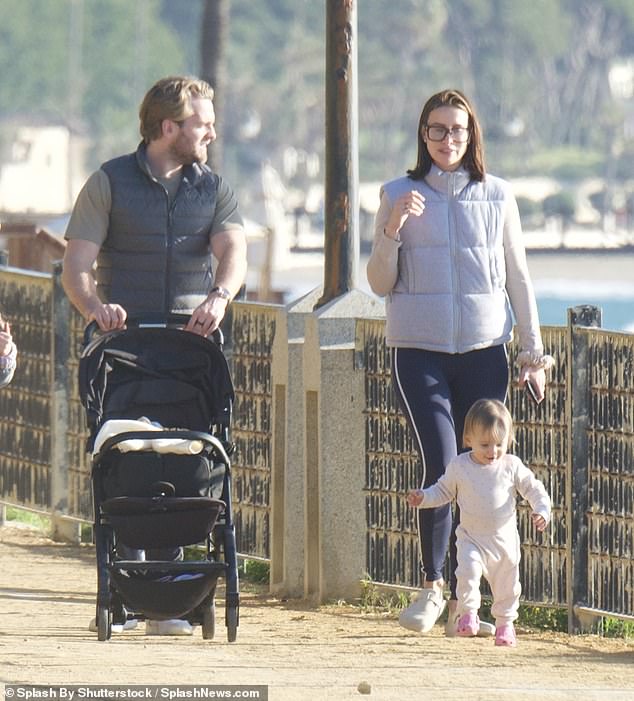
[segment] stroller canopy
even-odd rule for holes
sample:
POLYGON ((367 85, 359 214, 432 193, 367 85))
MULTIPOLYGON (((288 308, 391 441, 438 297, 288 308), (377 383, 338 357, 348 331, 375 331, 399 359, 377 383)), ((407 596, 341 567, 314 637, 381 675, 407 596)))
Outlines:
POLYGON ((189 332, 174 328, 134 327, 95 337, 84 347, 79 364, 79 391, 81 401, 85 409, 92 441, 104 421, 115 418, 137 419, 145 417, 168 428, 181 428, 206 432, 214 425, 229 426, 234 395, 232 382, 225 356, 215 342, 189 332))

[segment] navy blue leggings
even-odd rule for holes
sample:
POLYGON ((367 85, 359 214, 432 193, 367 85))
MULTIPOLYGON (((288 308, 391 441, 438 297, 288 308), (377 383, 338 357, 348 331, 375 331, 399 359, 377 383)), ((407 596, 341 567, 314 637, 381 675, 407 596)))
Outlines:
MULTIPOLYGON (((462 437, 465 415, 475 401, 482 398, 505 400, 508 383, 508 361, 505 346, 499 345, 461 354, 449 354, 410 348, 395 348, 392 352, 392 371, 394 387, 403 412, 410 424, 422 463, 421 486, 426 487, 434 484, 445 471, 447 465, 462 449, 462 437)), ((426 581, 434 581, 443 578, 443 570, 448 548, 450 556, 450 582, 451 598, 455 600, 455 575, 456 563, 455 530, 459 517, 457 509, 453 519, 450 504, 442 507, 419 510, 419 532, 422 569, 426 581)))

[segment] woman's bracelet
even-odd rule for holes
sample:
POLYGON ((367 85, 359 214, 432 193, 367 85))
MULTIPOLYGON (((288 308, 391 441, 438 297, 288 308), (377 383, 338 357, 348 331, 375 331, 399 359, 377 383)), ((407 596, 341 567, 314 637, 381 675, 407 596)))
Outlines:
POLYGON ((517 355, 516 364, 521 367, 526 366, 534 368, 547 370, 551 368, 555 365, 555 361, 552 356, 535 351, 522 351, 517 355))

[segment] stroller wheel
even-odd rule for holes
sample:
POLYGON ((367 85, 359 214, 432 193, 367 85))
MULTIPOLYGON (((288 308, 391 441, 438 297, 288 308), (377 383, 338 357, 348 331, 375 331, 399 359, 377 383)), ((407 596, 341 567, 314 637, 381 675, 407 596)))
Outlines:
POLYGON ((215 634, 215 603, 213 600, 203 613, 202 628, 202 635, 203 639, 213 639, 215 634))
POLYGON ((227 639, 229 643, 235 642, 237 637, 238 617, 238 612, 236 608, 232 607, 226 610, 227 639))
POLYGON ((111 626, 111 622, 109 609, 99 606, 97 610, 97 623, 98 641, 106 641, 110 639, 112 630, 111 626))

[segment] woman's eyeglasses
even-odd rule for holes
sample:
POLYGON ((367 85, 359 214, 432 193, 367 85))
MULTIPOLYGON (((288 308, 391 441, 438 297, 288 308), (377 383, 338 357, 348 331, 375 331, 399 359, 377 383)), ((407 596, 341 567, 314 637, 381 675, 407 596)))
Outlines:
POLYGON ((467 141, 469 137, 469 127, 456 127, 448 128, 438 125, 428 125, 425 127, 428 140, 435 142, 442 142, 449 134, 455 143, 463 143, 467 141))

